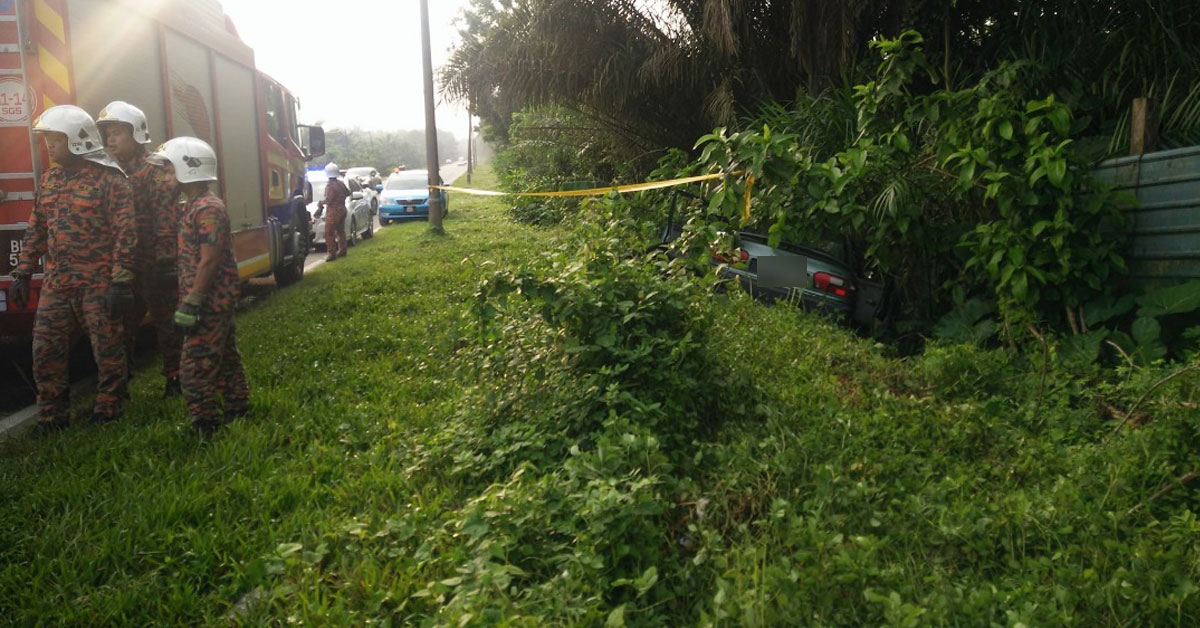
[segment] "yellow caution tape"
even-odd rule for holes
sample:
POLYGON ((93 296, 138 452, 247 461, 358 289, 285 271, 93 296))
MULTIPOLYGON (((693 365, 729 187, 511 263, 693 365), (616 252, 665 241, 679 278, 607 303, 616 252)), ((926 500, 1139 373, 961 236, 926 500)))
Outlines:
POLYGON ((538 197, 577 197, 602 195, 612 192, 622 193, 660 189, 684 184, 711 180, 729 176, 729 173, 716 173, 668 180, 607 187, 565 191, 514 193, 447 186, 429 186, 432 188, 446 191, 485 196, 515 196, 538 197))
POLYGON ((748 175, 744 196, 744 206, 742 216, 743 223, 748 222, 750 217, 751 201, 751 194, 755 181, 754 175, 748 175))

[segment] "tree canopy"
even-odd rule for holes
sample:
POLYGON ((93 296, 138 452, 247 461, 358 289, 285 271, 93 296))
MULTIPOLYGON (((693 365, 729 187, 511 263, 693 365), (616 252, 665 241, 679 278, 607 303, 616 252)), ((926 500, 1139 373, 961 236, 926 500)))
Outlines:
POLYGON ((1082 135, 1108 139, 1105 149, 1119 150, 1128 101, 1138 95, 1154 95, 1163 103, 1163 139, 1185 143, 1200 142, 1200 18, 1188 0, 1090 0, 962 2, 951 0, 573 0, 475 0, 463 17, 462 41, 441 71, 445 95, 465 101, 501 134, 512 111, 552 104, 574 109, 624 141, 631 156, 665 146, 687 147, 714 126, 730 124, 765 101, 791 102, 798 93, 812 94, 852 84, 873 40, 913 29, 925 34, 928 50, 952 85, 970 81, 1002 62, 1020 60, 1033 66, 1045 88, 1083 114, 1082 135))

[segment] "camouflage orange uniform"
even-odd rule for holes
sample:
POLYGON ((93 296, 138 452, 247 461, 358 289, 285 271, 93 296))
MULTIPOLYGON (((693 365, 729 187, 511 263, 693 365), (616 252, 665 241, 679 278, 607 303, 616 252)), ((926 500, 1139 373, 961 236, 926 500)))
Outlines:
POLYGON ((211 192, 206 191, 203 195, 187 200, 179 222, 178 247, 179 299, 186 297, 194 286, 201 257, 201 245, 214 245, 222 254, 193 332, 184 336, 181 361, 181 386, 193 424, 221 422, 222 412, 218 404, 217 394, 224 398, 226 414, 242 414, 248 409, 249 390, 235 338, 234 314, 238 295, 238 273, 233 251, 230 222, 223 202, 211 192))
POLYGON ((163 167, 150 163, 143 152, 129 162, 121 164, 132 186, 138 238, 138 245, 135 252, 135 306, 126 321, 127 351, 131 354, 138 326, 147 309, 155 329, 159 350, 162 356, 163 374, 168 381, 178 379, 180 354, 182 339, 171 319, 178 301, 177 284, 165 285, 156 273, 162 264, 169 264, 172 269, 176 264, 179 215, 176 205, 178 198, 175 180, 163 167))
POLYGON ((345 203, 346 199, 350 196, 350 192, 346 185, 336 178, 330 178, 325 189, 325 203, 326 207, 325 228, 325 239, 328 255, 332 257, 345 255, 347 250, 346 242, 345 221, 347 210, 345 203))
POLYGON ((69 171, 57 165, 42 175, 15 275, 29 275, 37 259, 45 255, 45 274, 34 325, 33 366, 42 421, 69 421, 68 354, 75 335, 82 330, 89 335, 98 369, 98 386, 92 414, 116 418, 121 412, 127 377, 121 321, 111 318, 104 298, 114 272, 132 270, 137 236, 129 182, 118 171, 86 161, 78 170, 69 171))

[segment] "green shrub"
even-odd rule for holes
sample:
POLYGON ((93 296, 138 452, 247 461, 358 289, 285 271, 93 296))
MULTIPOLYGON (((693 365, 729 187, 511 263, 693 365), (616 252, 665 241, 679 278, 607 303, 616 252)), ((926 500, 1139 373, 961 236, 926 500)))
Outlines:
POLYGON ((644 242, 630 232, 636 227, 628 220, 609 217, 582 225, 574 242, 546 255, 540 263, 526 270, 498 272, 479 287, 474 307, 480 334, 476 357, 484 381, 479 391, 485 421, 504 443, 497 454, 523 449, 531 451, 518 457, 539 463, 559 460, 571 444, 599 433, 607 420, 618 418, 643 426, 670 442, 713 426, 721 416, 722 399, 729 387, 728 379, 713 366, 705 323, 710 300, 680 262, 655 253, 644 253, 644 242))
MULTIPOLYGON (((938 70, 923 53, 921 35, 910 31, 898 38, 874 42, 882 60, 873 77, 853 88, 854 134, 818 133, 821 145, 810 144, 794 121, 768 110, 763 122, 731 134, 722 127, 696 141, 702 169, 737 174, 715 188, 698 216, 722 229, 755 228, 766 231, 772 241, 817 241, 831 234, 848 242, 861 259, 859 273, 873 272, 895 283, 910 314, 928 324, 949 305, 956 290, 996 302, 1009 330, 1024 330, 1027 323, 1046 321, 1066 327, 1066 311, 1107 292, 1123 268, 1123 217, 1107 191, 1087 174, 1087 162, 1074 151, 1072 113, 1066 104, 1037 92, 1029 78, 1029 63, 1008 62, 966 88, 926 90, 930 81, 938 82, 938 70), (846 137, 843 146, 829 147, 837 137, 846 137)), ((802 97, 800 108, 816 100, 802 97)), ((829 126, 825 120, 809 126, 829 126)))

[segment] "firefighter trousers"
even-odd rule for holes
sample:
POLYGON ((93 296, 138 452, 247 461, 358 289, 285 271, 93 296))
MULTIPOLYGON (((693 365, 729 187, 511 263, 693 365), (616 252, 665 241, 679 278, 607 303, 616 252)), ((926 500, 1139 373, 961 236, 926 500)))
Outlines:
POLYGON ((45 289, 40 292, 38 309, 35 318, 33 344, 33 368, 38 394, 38 403, 42 421, 69 421, 69 355, 73 341, 81 331, 88 335, 98 371, 97 391, 92 413, 116 418, 121 413, 126 390, 127 369, 122 321, 111 318, 105 303, 106 289, 89 288, 45 289))
POLYGON ((225 414, 245 412, 249 403, 249 389, 235 339, 234 312, 202 315, 193 333, 184 336, 180 366, 180 382, 183 395, 187 403, 190 418, 194 422, 220 422, 225 414), (222 410, 219 397, 224 399, 224 410, 222 410))
POLYGON ((132 362, 135 343, 139 328, 147 312, 155 330, 157 347, 162 359, 162 373, 167 380, 178 379, 182 338, 173 322, 173 316, 178 300, 178 288, 173 285, 169 287, 155 284, 155 279, 148 270, 139 275, 134 284, 135 302, 129 317, 125 322, 127 358, 132 362))
POLYGON ((327 213, 325 227, 325 241, 329 257, 337 257, 347 254, 347 236, 345 228, 346 209, 330 208, 327 213))

